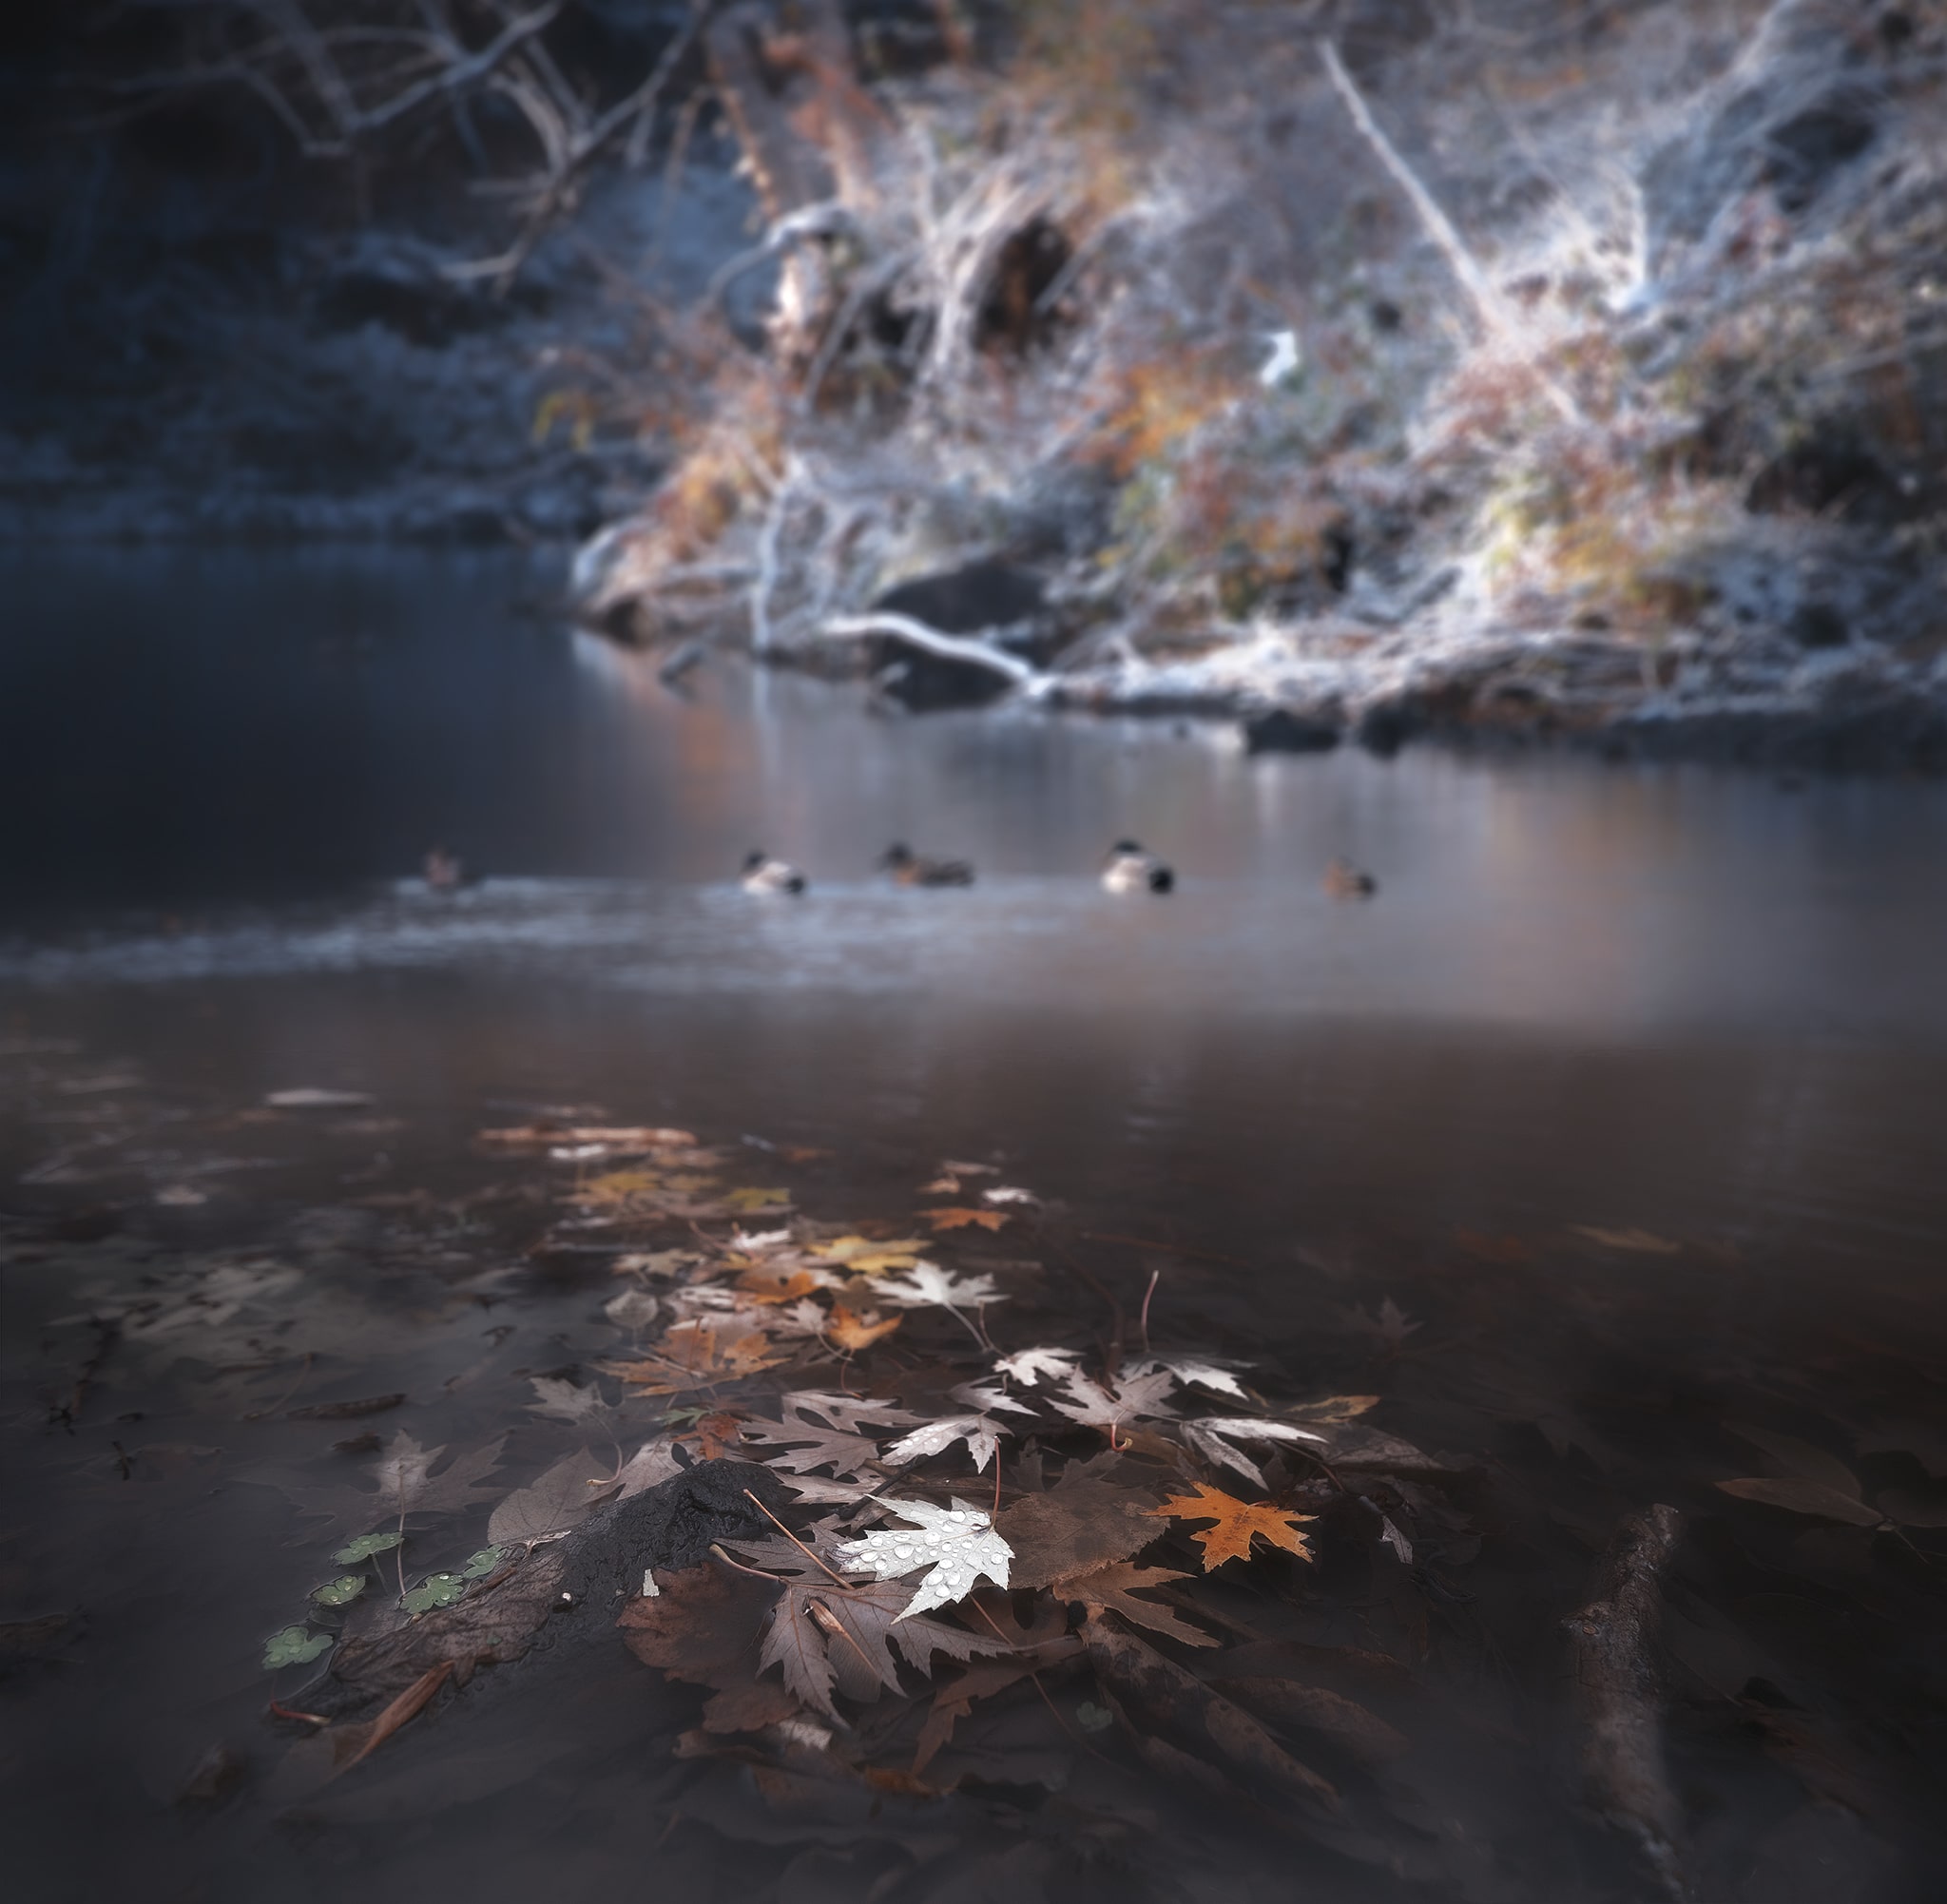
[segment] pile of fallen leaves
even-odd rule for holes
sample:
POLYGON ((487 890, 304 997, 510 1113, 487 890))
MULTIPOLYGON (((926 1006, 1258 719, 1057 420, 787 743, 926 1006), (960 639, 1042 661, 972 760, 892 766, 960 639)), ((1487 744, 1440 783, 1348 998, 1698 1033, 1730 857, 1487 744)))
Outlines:
POLYGON ((834 1223, 800 1212, 788 1188, 729 1184, 726 1154, 670 1128, 534 1126, 483 1132, 483 1147, 569 1174, 533 1257, 606 1263, 618 1289, 603 1306, 628 1347, 583 1371, 530 1376, 532 1411, 590 1441, 490 1507, 484 1545, 427 1574, 405 1565, 416 1531, 492 1502, 501 1441, 453 1455, 399 1433, 368 1466, 372 1486, 285 1490, 344 1534, 308 1620, 267 1642, 266 1669, 313 1664, 344 1637, 339 1659, 415 1664, 373 1686, 393 1697, 376 1721, 337 1728, 349 1763, 478 1664, 524 1651, 505 1614, 508 1579, 560 1581, 524 1567, 604 1509, 712 1461, 756 1463, 776 1479, 756 1537, 718 1542, 704 1564, 633 1581, 616 1620, 637 1658, 710 1694, 679 1750, 758 1762, 788 1781, 837 1779, 918 1794, 951 1790, 1001 1752, 1029 1766, 1102 1748, 1119 1726, 1132 1772, 1191 1778, 1338 1839, 1349 1832, 1340 1786, 1395 1756, 1401 1735, 1356 1696, 1373 1657, 1290 1642, 1315 1587, 1313 1538, 1379 1545, 1410 1567, 1419 1484, 1457 1470, 1363 1421, 1374 1395, 1272 1400, 1251 1388, 1245 1364, 1148 1338, 1062 1342, 1007 1326, 1050 1272, 1029 1250, 1058 1241, 1058 1219, 986 1164, 946 1163, 901 1220, 834 1223), (401 1632, 432 1615, 487 1639, 414 1654, 401 1632), (1022 1759, 1022 1718, 1049 1739, 1022 1759), (363 1629, 340 1632, 357 1602, 363 1629))

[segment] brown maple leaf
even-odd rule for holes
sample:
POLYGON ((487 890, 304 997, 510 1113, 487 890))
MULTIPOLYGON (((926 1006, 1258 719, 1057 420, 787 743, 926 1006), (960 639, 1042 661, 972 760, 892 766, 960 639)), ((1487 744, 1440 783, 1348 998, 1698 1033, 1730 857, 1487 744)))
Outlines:
POLYGON ((1194 1647, 1219 1645, 1218 1639, 1184 1619, 1173 1607, 1134 1597, 1139 1592, 1194 1577, 1163 1567, 1144 1568, 1125 1561, 1054 1583, 1055 1599, 1111 1608, 1125 1619, 1194 1647))
POLYGON ((758 1330, 727 1339, 700 1322, 684 1322, 666 1331, 657 1351, 636 1361, 599 1363, 600 1372, 617 1375, 631 1388, 651 1394, 675 1394, 754 1374, 776 1365, 786 1358, 774 1353, 768 1337, 758 1330))
POLYGON ((839 1348, 851 1353, 861 1351, 899 1327, 903 1318, 897 1316, 881 1320, 877 1311, 871 1310, 856 1313, 844 1305, 834 1303, 824 1334, 839 1348))
POLYGON ((1296 1524, 1317 1518, 1279 1509, 1273 1503, 1246 1503, 1201 1482, 1195 1494, 1174 1496, 1147 1512, 1155 1516, 1186 1521, 1206 1519, 1217 1521, 1215 1528, 1194 1531, 1204 1552, 1204 1568, 1207 1572, 1230 1560, 1249 1557, 1253 1537, 1258 1535, 1305 1560, 1312 1557, 1307 1539, 1296 1524))
POLYGON ((942 1231, 975 1225, 996 1232, 1008 1220, 1006 1214, 999 1211, 958 1206, 947 1206, 924 1213, 935 1229, 942 1231))

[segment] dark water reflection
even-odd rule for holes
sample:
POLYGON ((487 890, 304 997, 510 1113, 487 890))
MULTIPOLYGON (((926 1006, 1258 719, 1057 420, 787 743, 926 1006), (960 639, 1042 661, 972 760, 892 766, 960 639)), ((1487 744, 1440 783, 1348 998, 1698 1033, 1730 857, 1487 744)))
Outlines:
MULTIPOLYGON (((0 1620, 85 1606, 86 1638, 4 1681, 12 1862, 37 1899, 119 1888, 156 1897, 412 1898, 434 1891, 761 1897, 1085 1894, 1031 1855, 961 1880, 911 1848, 933 1825, 799 1832, 667 1758, 691 1705, 632 1665, 488 1686, 323 1796, 281 1789, 255 1655, 318 1571, 262 1467, 341 1460, 273 1408, 307 1351, 331 1394, 407 1391, 396 1423, 429 1443, 475 1439, 523 1417, 517 1375, 613 1353, 603 1283, 539 1278, 521 1255, 547 1212, 455 1202, 501 1179, 468 1145, 508 1105, 562 1104, 832 1152, 796 1181, 815 1216, 898 1216, 941 1156, 993 1156, 1058 1206, 1048 1234, 1131 1309, 1159 1269, 1159 1328, 1256 1360, 1267 1394, 1372 1387, 1392 1431, 1491 1463, 1473 1594, 1501 1647, 1578 1605, 1591 1548, 1622 1510, 1667 1498, 1700 1517, 1695 1612, 1771 1599, 1815 1636, 1717 1691, 1697 1664, 1685 1761, 1704 1859, 1726 1897, 1918 1898, 1936 1850, 1904 1796, 1941 1771, 1938 1557, 1791 1558, 1810 1524, 1725 1521, 1712 1480, 1744 1471, 1721 1423, 1756 1415, 1910 1484, 1943 1378, 1937 1284, 1947 1237, 1946 796, 1936 788, 1419 756, 1247 762, 1217 729, 999 718, 867 719, 849 689, 707 671, 681 697, 641 664, 509 605, 550 587, 541 567, 311 557, 112 560, 13 574, 0 661, 0 1137, 10 1484, 0 1620), (88 1306, 255 1248, 296 1271, 169 1344, 105 1360, 69 1429, 43 1427, 89 1355, 88 1306), (1754 1673, 1782 1672, 1880 1810, 1831 1813, 1786 1754, 1726 1746, 1712 1726, 1754 1673), (1113 902, 1088 876, 1105 844, 1130 833, 1178 863, 1183 886, 1168 902, 1113 902), (867 869, 891 837, 980 865, 972 893, 889 892, 867 869), (251 1757, 245 1790, 209 1817, 170 1800, 214 1740, 251 1757), (727 876, 752 843, 798 859, 814 882, 802 903, 754 903, 727 876), (371 1093, 369 1113, 253 1124, 239 1113, 292 1084, 371 1093), (434 837, 489 870, 486 885, 439 900, 406 877, 434 837), (1333 906, 1317 875, 1341 851, 1380 876, 1371 906, 1333 906), (1387 1296, 1422 1322, 1410 1356, 1388 1357, 1360 1330, 1387 1296), (1585 1227, 1667 1240, 1671 1254, 1605 1249, 1585 1227)), ((1555 1788, 1515 1789, 1503 1771, 1475 1821, 1529 1863, 1453 1896, 1618 1896, 1555 1788)), ((1492 1668, 1542 1765, 1557 1695, 1543 1648, 1492 1668)), ((1246 1860, 1213 1889, 1184 1869, 1173 1895, 1291 1895, 1290 1871, 1246 1860)), ((1404 1895, 1385 1883, 1305 1869, 1320 1896, 1404 1895)), ((524 1421, 515 1458, 553 1458, 524 1421)))

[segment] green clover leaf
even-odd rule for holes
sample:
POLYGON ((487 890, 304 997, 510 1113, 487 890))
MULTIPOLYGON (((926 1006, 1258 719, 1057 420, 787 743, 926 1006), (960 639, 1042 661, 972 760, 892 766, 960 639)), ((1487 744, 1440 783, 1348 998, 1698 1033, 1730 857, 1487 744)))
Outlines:
POLYGON ((428 1576, 424 1582, 405 1593, 402 1603, 408 1612, 416 1616, 437 1608, 453 1606, 462 1598, 466 1589, 466 1581, 460 1574, 450 1572, 437 1572, 428 1576))
POLYGON ((396 1531, 379 1531, 359 1536, 333 1553, 332 1558, 342 1565, 355 1565, 401 1545, 404 1536, 396 1531))
POLYGON ((367 1584, 365 1576, 357 1574, 345 1574, 314 1588, 311 1597, 318 1606, 335 1608, 346 1606, 358 1597, 367 1584))
POLYGON ((498 1567, 505 1557, 507 1549, 498 1546, 492 1546, 478 1550, 469 1557, 459 1576, 464 1581, 483 1578, 492 1573, 498 1567))
POLYGON ((266 1671, 275 1671, 288 1665, 309 1663, 330 1649, 334 1643, 329 1634, 313 1634, 303 1625, 291 1625, 269 1637, 264 1645, 263 1667, 266 1671))

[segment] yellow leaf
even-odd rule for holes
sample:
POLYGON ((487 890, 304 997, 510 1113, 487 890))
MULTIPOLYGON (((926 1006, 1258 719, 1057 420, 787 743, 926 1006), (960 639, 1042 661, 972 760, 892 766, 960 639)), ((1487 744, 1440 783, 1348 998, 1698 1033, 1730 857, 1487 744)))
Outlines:
POLYGON ((992 1210, 949 1206, 927 1212, 928 1219, 936 1230, 947 1230, 974 1225, 977 1225, 995 1232, 1009 1220, 1004 1213, 992 1210))
POLYGON ((1205 1484, 1199 1484, 1195 1495, 1174 1495, 1162 1506, 1146 1510, 1151 1515, 1177 1520, 1211 1519, 1219 1525, 1193 1534, 1202 1546, 1205 1572, 1232 1559, 1247 1558, 1256 1535, 1306 1560, 1312 1557, 1307 1539, 1297 1525, 1317 1518, 1282 1510, 1270 1503, 1247 1504, 1205 1484))
POLYGON ((854 1312, 842 1304, 835 1304, 825 1332, 829 1338, 844 1351, 857 1353, 899 1327, 903 1318, 897 1315, 880 1321, 876 1311, 854 1312))
POLYGON ((1348 1422, 1375 1407, 1381 1398, 1378 1395, 1338 1395, 1298 1405, 1289 1412, 1310 1421, 1337 1424, 1348 1422))
POLYGON ((779 1304, 794 1301, 809 1296, 832 1279, 828 1275, 821 1278, 810 1271, 800 1269, 785 1279, 762 1268, 753 1268, 738 1279, 738 1287, 752 1294, 755 1300, 763 1304, 779 1304))
POLYGON ((580 1195, 584 1201, 601 1203, 622 1203, 637 1197, 652 1194, 662 1186, 662 1179, 655 1173, 639 1169, 611 1172, 592 1179, 583 1186, 580 1195))
POLYGON ((731 1191, 722 1200, 726 1208, 741 1213, 749 1213, 775 1208, 788 1207, 792 1197, 787 1189, 744 1187, 731 1191))
POLYGON ((883 1274, 896 1269, 900 1270, 913 1268, 921 1259, 916 1255, 901 1252, 874 1251, 852 1259, 843 1265, 854 1274, 868 1276, 883 1274))
POLYGON ((1583 1225, 1571 1225, 1571 1231, 1607 1247, 1638 1253, 1666 1254, 1679 1253, 1682 1245, 1640 1229, 1613 1230, 1583 1225))
POLYGON ((954 1177, 945 1175, 920 1187, 918 1194, 957 1194, 960 1189, 959 1181, 954 1177))
POLYGON ((858 1234, 850 1234, 810 1247, 810 1253, 823 1259, 851 1265, 856 1259, 872 1254, 908 1256, 921 1251, 927 1246, 924 1239, 913 1238, 885 1241, 876 1240, 858 1234))

